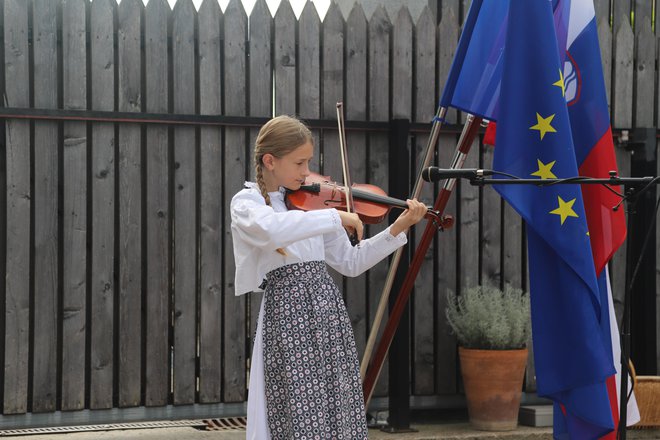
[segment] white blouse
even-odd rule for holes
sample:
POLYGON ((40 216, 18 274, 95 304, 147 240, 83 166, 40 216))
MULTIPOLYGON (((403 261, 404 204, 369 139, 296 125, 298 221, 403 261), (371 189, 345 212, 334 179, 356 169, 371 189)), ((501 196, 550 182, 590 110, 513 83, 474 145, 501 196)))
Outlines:
POLYGON ((289 211, 285 204, 283 188, 275 192, 269 192, 272 207, 267 205, 256 184, 252 182, 246 182, 246 188, 237 193, 231 201, 231 227, 236 268, 235 279, 235 294, 240 295, 252 291, 257 291, 267 273, 276 268, 290 264, 313 261, 326 261, 329 266, 346 276, 357 276, 372 267, 388 255, 407 242, 406 234, 402 232, 394 238, 388 228, 371 238, 362 240, 357 246, 352 246, 335 209, 325 209, 305 212, 296 210, 289 211), (276 252, 276 248, 285 248, 286 256, 276 252))

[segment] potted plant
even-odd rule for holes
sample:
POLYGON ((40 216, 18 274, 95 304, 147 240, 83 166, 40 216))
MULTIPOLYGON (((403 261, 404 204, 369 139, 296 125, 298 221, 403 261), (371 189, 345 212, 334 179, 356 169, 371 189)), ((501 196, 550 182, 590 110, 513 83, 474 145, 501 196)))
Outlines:
POLYGON ((530 331, 529 296, 520 290, 507 285, 504 290, 491 286, 478 286, 469 288, 458 295, 448 291, 446 315, 448 322, 458 339, 460 364, 467 402, 470 422, 476 429, 502 431, 516 429, 524 375, 528 354, 526 346, 530 331))

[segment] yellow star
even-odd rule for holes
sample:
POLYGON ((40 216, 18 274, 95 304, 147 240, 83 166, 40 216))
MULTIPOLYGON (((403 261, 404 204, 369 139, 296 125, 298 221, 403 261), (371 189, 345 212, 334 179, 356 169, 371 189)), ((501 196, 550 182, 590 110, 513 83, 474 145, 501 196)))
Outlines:
POLYGON ((567 217, 579 217, 572 208, 572 207, 576 200, 575 198, 566 202, 559 196, 558 197, 559 207, 550 212, 551 214, 555 214, 560 216, 562 226, 565 221, 567 217))
POLYGON ((551 123, 554 118, 555 114, 551 115, 544 119, 540 114, 536 113, 537 121, 536 125, 530 127, 530 129, 538 130, 540 133, 540 137, 542 141, 547 132, 557 132, 551 125, 551 123))
POLYGON ((553 86, 557 86, 561 88, 562 92, 562 96, 565 96, 565 85, 562 71, 559 68, 559 72, 560 78, 557 82, 553 83, 553 86))
POLYGON ((551 169, 554 165, 556 161, 553 161, 547 164, 543 164, 538 158, 537 162, 539 169, 535 172, 530 174, 533 176, 537 176, 542 179, 555 178, 557 177, 552 173, 551 169))

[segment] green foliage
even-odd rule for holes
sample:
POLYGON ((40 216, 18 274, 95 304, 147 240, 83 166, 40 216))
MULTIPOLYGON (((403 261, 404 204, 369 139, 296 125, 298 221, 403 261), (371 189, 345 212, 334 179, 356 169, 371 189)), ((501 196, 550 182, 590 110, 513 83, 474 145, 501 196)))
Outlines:
POLYGON ((447 319, 461 346, 474 349, 519 349, 525 347, 530 333, 530 305, 529 296, 522 291, 507 285, 504 290, 491 286, 477 286, 469 288, 458 296, 453 292, 449 291, 447 295, 447 306, 446 313, 447 319))

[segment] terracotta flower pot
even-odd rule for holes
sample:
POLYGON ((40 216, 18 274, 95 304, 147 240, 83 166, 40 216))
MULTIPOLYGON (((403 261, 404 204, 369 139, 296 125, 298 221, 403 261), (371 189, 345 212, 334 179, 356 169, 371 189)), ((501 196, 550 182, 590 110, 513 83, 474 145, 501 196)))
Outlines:
POLYGON ((522 391, 522 386, 528 353, 528 349, 512 350, 486 350, 466 349, 459 346, 459 354, 462 374, 467 401, 470 423, 476 428, 482 430, 503 431, 512 430, 517 428, 519 408, 522 391))

